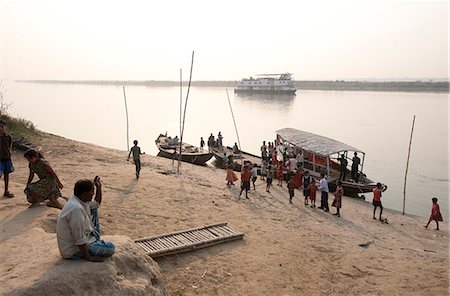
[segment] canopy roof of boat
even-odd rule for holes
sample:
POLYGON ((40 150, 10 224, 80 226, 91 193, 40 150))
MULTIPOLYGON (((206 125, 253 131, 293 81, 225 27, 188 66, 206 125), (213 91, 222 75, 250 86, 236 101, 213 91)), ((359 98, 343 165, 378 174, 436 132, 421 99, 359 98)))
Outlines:
POLYGON ((292 128, 284 128, 276 131, 276 133, 284 140, 291 144, 306 150, 322 156, 329 156, 338 153, 346 151, 352 151, 359 152, 364 154, 364 152, 356 148, 335 140, 325 137, 311 133, 299 130, 292 128))

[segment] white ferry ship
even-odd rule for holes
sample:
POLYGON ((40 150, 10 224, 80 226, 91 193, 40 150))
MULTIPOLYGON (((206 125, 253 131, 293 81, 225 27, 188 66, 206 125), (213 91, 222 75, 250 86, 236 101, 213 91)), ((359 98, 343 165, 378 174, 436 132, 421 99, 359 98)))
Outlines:
POLYGON ((235 87, 234 92, 239 93, 272 93, 295 94, 296 90, 297 90, 292 79, 292 74, 288 73, 284 73, 280 74, 258 74, 256 79, 252 77, 248 78, 245 78, 240 81, 235 81, 235 87))

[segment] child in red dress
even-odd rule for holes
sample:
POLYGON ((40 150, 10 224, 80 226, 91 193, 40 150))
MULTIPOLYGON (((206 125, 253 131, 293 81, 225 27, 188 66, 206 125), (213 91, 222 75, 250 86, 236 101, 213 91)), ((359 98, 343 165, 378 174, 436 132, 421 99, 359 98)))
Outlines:
POLYGON ((314 178, 311 178, 311 182, 308 186, 307 189, 309 192, 309 198, 311 202, 311 207, 316 207, 315 203, 316 197, 316 192, 318 188, 315 182, 314 178))
POLYGON ((283 176, 283 166, 281 162, 278 163, 277 172, 278 186, 282 186, 283 176))
POLYGON ((437 204, 438 199, 434 197, 433 199, 432 197, 432 209, 430 217, 428 222, 426 226, 423 227, 427 228, 432 220, 436 221, 436 230, 439 230, 439 226, 438 221, 443 221, 442 217, 438 203, 437 204))

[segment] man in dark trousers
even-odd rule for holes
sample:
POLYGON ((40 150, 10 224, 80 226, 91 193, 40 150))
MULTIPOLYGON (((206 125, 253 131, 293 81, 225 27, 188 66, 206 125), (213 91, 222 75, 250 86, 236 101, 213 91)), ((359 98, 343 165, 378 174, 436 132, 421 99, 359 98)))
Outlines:
POLYGON ((345 179, 346 172, 346 168, 348 163, 344 154, 342 154, 340 160, 339 158, 340 164, 340 173, 339 180, 344 181, 345 179))
POLYGON ((357 152, 354 152, 354 156, 352 159, 352 166, 351 171, 352 179, 356 182, 358 182, 359 175, 358 171, 359 169, 360 159, 357 155, 357 152))

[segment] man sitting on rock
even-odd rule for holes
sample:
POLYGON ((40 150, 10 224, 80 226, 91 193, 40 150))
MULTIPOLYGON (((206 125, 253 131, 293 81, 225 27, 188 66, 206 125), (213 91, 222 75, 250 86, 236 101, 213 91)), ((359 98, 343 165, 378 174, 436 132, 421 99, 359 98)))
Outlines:
MULTIPOLYGON (((57 224, 57 239, 60 252, 63 258, 68 259, 79 259, 83 258, 89 261, 99 262, 103 261, 103 257, 108 257, 113 255, 116 247, 110 242, 100 240, 98 225, 94 226, 91 220, 91 203, 98 206, 101 201, 102 194, 100 178, 96 176, 93 182, 87 179, 77 181, 74 187, 74 194, 65 205, 58 217, 57 224), (91 200, 94 194, 94 184, 96 191, 95 201, 91 200)), ((98 216, 93 219, 98 221, 98 216)))

